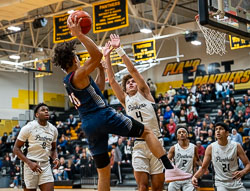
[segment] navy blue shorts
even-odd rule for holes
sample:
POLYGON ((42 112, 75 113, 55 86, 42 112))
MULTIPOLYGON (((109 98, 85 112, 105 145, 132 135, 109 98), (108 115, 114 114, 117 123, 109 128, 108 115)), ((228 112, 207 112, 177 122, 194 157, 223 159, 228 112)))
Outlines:
POLYGON ((139 136, 143 133, 144 127, 143 125, 138 122, 136 122, 130 117, 117 112, 112 108, 108 108, 97 110, 99 111, 89 113, 88 115, 83 116, 82 121, 82 128, 84 131, 87 137, 89 144, 89 148, 93 155, 93 156, 107 152, 108 152, 108 144, 109 134, 114 134, 127 137, 128 136, 139 136), (130 130, 133 129, 132 131, 130 130))

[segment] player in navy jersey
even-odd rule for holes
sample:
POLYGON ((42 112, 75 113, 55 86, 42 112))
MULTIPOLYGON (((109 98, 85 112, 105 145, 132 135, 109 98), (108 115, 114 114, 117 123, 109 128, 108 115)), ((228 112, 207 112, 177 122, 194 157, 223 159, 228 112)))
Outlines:
POLYGON ((104 70, 100 65, 102 54, 94 42, 88 37, 82 34, 80 25, 81 19, 76 24, 76 18, 74 23, 70 17, 68 19, 68 25, 71 31, 72 36, 76 36, 86 48, 90 56, 89 60, 86 61, 82 67, 77 57, 74 53, 74 45, 73 41, 60 44, 54 49, 53 63, 56 65, 61 67, 67 74, 64 80, 65 87, 69 95, 70 99, 77 109, 82 122, 82 127, 87 137, 89 145, 89 149, 91 150, 98 172, 98 189, 103 191, 110 190, 110 168, 108 150, 108 134, 116 134, 121 136, 136 137, 141 137, 146 141, 154 155, 161 160, 166 168, 173 168, 167 157, 165 152, 158 139, 154 135, 152 131, 147 127, 131 118, 118 113, 112 108, 107 106, 105 99, 101 92, 104 86, 105 81, 104 78, 104 70), (90 73, 94 71, 99 66, 99 74, 95 83, 90 76, 90 73))

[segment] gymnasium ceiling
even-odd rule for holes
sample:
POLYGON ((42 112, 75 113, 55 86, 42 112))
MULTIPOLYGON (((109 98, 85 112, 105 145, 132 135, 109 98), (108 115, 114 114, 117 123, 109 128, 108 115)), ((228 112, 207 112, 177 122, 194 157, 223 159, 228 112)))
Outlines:
MULTIPOLYGON (((87 0, 17 0, 0 0, 0 60, 6 60, 13 61, 7 56, 17 54, 21 56, 21 58, 18 62, 33 60, 38 57, 39 59, 49 57, 54 46, 53 41, 53 16, 67 13, 67 11, 78 8, 82 8, 89 13, 92 14, 92 3, 101 1, 87 0), (35 19, 41 17, 45 17, 48 21, 47 25, 44 28, 34 29, 32 23, 35 19), (6 28, 10 26, 19 26, 22 30, 16 33, 11 32, 6 28)), ((124 28, 113 31, 121 36, 123 36, 140 33, 140 29, 146 27, 155 30, 151 36, 160 36, 164 35, 164 28, 172 27, 172 28, 182 32, 186 30, 185 28, 181 28, 177 25, 194 21, 194 17, 198 14, 197 7, 197 0, 148 0, 144 3, 133 5, 130 0, 128 0, 129 18, 129 27, 124 28)), ((89 35, 92 39, 96 41, 99 46, 103 45, 106 39, 112 31, 95 34, 91 31, 89 35)), ((0 71, 18 71, 18 67, 0 62, 0 71)))

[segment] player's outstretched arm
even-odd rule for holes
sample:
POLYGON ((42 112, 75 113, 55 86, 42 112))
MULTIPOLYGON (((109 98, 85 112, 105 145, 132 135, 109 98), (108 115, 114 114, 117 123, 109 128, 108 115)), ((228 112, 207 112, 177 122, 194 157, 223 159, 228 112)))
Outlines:
POLYGON ((121 53, 120 55, 129 72, 134 79, 138 86, 140 92, 148 99, 154 102, 154 100, 150 92, 150 90, 148 86, 143 77, 134 66, 130 59, 129 58, 125 53, 123 49, 121 48, 120 44, 120 40, 119 35, 111 34, 110 36, 111 46, 116 49, 116 51, 119 55, 119 51, 121 53))
POLYGON ((237 155, 243 163, 245 167, 243 170, 234 172, 233 174, 233 178, 235 179, 239 179, 243 177, 246 174, 250 172, 250 164, 248 159, 241 145, 238 142, 237 147, 237 155))
POLYGON ((205 172, 208 168, 209 165, 212 158, 212 147, 213 146, 209 145, 206 150, 205 153, 204 159, 202 165, 202 167, 196 172, 192 178, 192 184, 195 185, 193 186, 197 188, 198 186, 198 180, 205 172))
POLYGON ((98 67, 97 75, 95 81, 95 82, 101 91, 104 91, 105 87, 105 74, 103 65, 104 61, 102 59, 101 62, 98 67))
POLYGON ((174 157, 175 153, 175 148, 173 145, 168 152, 168 157, 171 162, 174 157))
POLYGON ((202 162, 199 157, 198 153, 198 149, 196 145, 195 147, 195 154, 193 164, 193 172, 195 173, 197 170, 197 165, 200 166, 202 166, 202 162))
POLYGON ((105 58, 106 66, 106 70, 108 77, 110 85, 116 96, 119 100, 121 104, 125 107, 125 95, 121 87, 115 79, 114 71, 113 71, 110 59, 110 54, 113 48, 111 46, 110 40, 109 42, 105 44, 105 47, 103 47, 103 54, 105 58))
MULTIPOLYGON (((81 32, 81 30, 80 23, 82 19, 81 17, 77 23, 77 19, 73 19, 76 20, 73 22, 70 16, 67 21, 68 22, 68 26, 71 32, 72 37, 73 36, 76 36, 79 40, 86 48, 90 56, 90 59, 89 59, 85 62, 83 67, 81 67, 76 71, 75 76, 79 75, 86 76, 88 75, 95 70, 95 69, 100 63, 102 56, 102 54, 95 43, 88 37, 81 32)), ((81 79, 78 80, 81 81, 81 79)))

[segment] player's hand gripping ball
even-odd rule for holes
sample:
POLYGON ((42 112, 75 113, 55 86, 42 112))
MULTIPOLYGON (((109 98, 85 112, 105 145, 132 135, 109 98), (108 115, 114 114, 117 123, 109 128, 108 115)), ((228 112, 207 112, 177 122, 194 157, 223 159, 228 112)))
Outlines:
POLYGON ((76 11, 72 13, 71 13, 69 17, 71 17, 71 18, 74 23, 76 17, 76 24, 81 17, 82 19, 80 23, 81 29, 81 30, 83 34, 87 34, 91 29, 92 23, 92 19, 91 17, 87 12, 83 11, 76 11))

